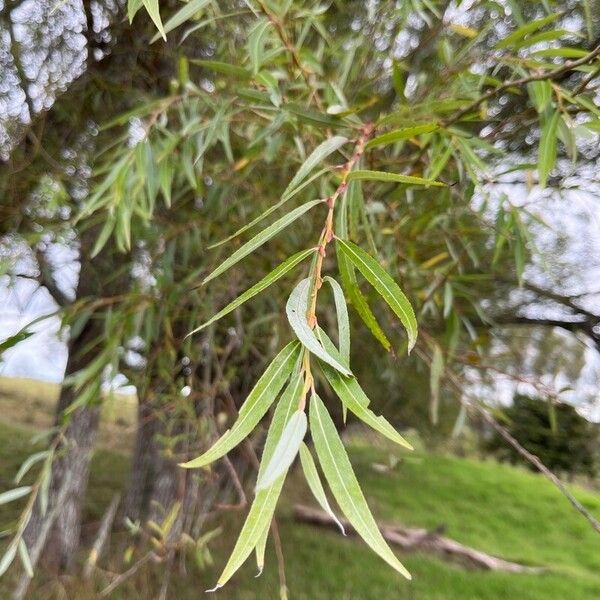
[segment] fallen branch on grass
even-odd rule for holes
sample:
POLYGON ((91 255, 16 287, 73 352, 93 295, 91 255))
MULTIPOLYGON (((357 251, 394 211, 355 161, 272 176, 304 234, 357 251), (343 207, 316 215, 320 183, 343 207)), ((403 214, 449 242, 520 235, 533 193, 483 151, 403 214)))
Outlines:
MULTIPOLYGON (((449 538, 442 536, 437 532, 419 528, 409 528, 404 526, 379 523, 379 528, 385 540, 408 551, 418 550, 442 555, 457 559, 469 566, 487 570, 534 574, 545 571, 544 567, 534 567, 508 561, 485 553, 469 547, 449 538)), ((339 525, 325 512, 301 505, 294 505, 294 516, 298 521, 331 528, 339 531, 339 525)), ((350 523, 344 519, 340 520, 346 532, 354 532, 350 523)))

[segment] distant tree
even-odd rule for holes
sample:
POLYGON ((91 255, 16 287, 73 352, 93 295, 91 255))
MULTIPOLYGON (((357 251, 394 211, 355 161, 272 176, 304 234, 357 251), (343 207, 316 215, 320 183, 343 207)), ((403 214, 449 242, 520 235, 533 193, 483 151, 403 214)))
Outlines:
MULTIPOLYGON (((504 410, 504 414, 507 420, 507 428, 523 447, 539 457, 546 466, 558 472, 573 474, 581 473, 591 476, 596 475, 598 464, 598 453, 600 441, 598 426, 591 423, 577 413, 576 409, 571 405, 562 403, 549 407, 548 403, 538 398, 519 394, 514 397, 513 405, 504 410)), ((499 436, 495 434, 485 445, 488 450, 494 453, 503 460, 507 460, 514 464, 522 461, 520 455, 499 436)))

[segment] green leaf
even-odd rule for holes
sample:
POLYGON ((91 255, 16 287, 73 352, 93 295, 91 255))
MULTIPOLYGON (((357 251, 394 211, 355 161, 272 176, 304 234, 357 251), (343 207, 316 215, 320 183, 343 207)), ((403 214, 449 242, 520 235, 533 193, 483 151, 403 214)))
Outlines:
POLYGON ((546 81, 535 81, 527 84, 528 93, 538 113, 542 114, 548 105, 549 105, 552 98, 552 87, 549 81, 545 80, 546 81))
POLYGON ((435 131, 439 129, 439 125, 436 123, 426 123, 411 127, 403 128, 378 136, 368 141, 365 148, 368 149, 381 145, 386 145, 418 135, 435 131))
POLYGON ((190 59, 189 62, 196 65, 202 66, 210 70, 227 75, 231 75, 240 79, 248 79, 252 77, 252 73, 248 70, 240 66, 218 61, 201 59, 190 59))
POLYGON ((545 187, 547 182, 548 177, 556 162, 557 154, 557 131, 560 114, 557 109, 552 114, 550 118, 546 120, 542 128, 539 146, 538 163, 538 169, 539 183, 541 187, 545 187))
POLYGON ((300 458, 305 478, 313 495, 321 507, 332 519, 336 523, 340 529, 342 534, 346 535, 344 528, 342 524, 334 513, 328 501, 317 470, 314 460, 310 451, 303 441, 300 446, 300 458))
POLYGON ((351 375, 350 370, 329 354, 323 347, 318 340, 308 322, 307 315, 309 305, 310 281, 307 277, 301 281, 294 289, 291 294, 286 305, 286 313, 290 324, 297 337, 310 352, 345 375, 351 375))
POLYGON ((288 194, 283 196, 276 204, 270 207, 259 216, 248 223, 226 238, 207 247, 211 249, 215 248, 233 239, 263 220, 268 216, 278 209, 294 196, 320 176, 327 172, 327 169, 321 169, 310 177, 288 194))
POLYGON ((312 208, 322 203, 322 200, 318 199, 303 204, 282 217, 263 230, 253 238, 233 253, 225 260, 209 275, 202 282, 203 285, 220 275, 265 243, 288 226, 298 218, 312 208))
POLYGON ((0 354, 32 336, 35 332, 27 330, 27 328, 24 328, 0 342, 0 354))
MULTIPOLYGON (((334 370, 326 364, 321 364, 322 368, 326 378, 346 408, 356 415, 362 421, 392 441, 413 451, 412 445, 404 439, 384 417, 375 415, 368 407, 370 403, 368 398, 355 377, 342 377, 334 370)), ((326 335, 322 333, 323 344, 329 352, 335 352, 335 348, 332 343, 326 335)))
POLYGON ((338 282, 330 276, 326 276, 323 280, 331 285, 334 295, 334 300, 336 308, 338 327, 339 351, 344 364, 350 366, 350 326, 348 312, 344 293, 338 282))
POLYGON ((392 173, 382 171, 362 170, 356 170, 350 172, 347 179, 348 181, 363 180, 374 180, 378 181, 400 183, 412 185, 439 186, 445 186, 445 184, 434 180, 423 179, 423 178, 392 173))
POLYGON ((417 336, 417 321, 412 306, 400 288, 387 272, 383 270, 379 263, 371 256, 350 241, 337 239, 336 244, 338 251, 344 254, 356 267, 381 296, 401 321, 407 332, 409 341, 408 346, 409 353, 414 346, 417 336))
POLYGON ((286 188, 283 193, 283 198, 289 196, 317 165, 318 165, 328 156, 348 142, 348 139, 342 136, 334 136, 326 140, 318 146, 308 157, 301 166, 286 188))
POLYGON ((0 577, 5 573, 12 563, 16 555, 18 544, 14 539, 7 548, 4 554, 0 560, 0 577))
POLYGON ((96 257, 101 251, 104 247, 113 232, 115 228, 116 222, 115 215, 109 214, 106 219, 104 224, 101 230, 96 239, 94 246, 90 255, 90 259, 96 257))
POLYGON ((581 123, 581 126, 586 128, 592 131, 600 133, 600 119, 594 119, 596 120, 591 120, 581 123))
MULTIPOLYGON (((258 492, 253 502, 237 542, 216 586, 211 591, 218 589, 224 585, 240 567, 252 551, 261 541, 272 520, 275 509, 286 475, 282 474, 271 486, 258 492)), ((291 381, 276 407, 267 436, 259 473, 259 478, 264 470, 264 466, 272 456, 278 441, 281 437, 286 425, 297 407, 302 389, 303 379, 301 374, 296 374, 291 381)))
POLYGON ((23 462, 16 475, 14 479, 15 484, 18 484, 33 465, 42 460, 46 459, 50 454, 50 450, 46 450, 35 453, 30 456, 23 462))
POLYGON ((18 549, 20 558, 25 571, 30 578, 33 578, 34 574, 33 568, 27 548, 25 541, 21 538, 18 543, 18 549))
POLYGON ((411 575, 395 556, 383 538, 371 513, 352 468, 348 456, 334 424, 321 399, 316 394, 311 397, 310 414, 310 427, 318 457, 326 479, 339 506, 356 531, 379 556, 397 571, 410 580, 411 575))
POLYGON ((131 24, 135 15, 143 5, 143 0, 128 0, 127 12, 128 14, 128 19, 131 24))
POLYGON ((7 491, 0 494, 0 505, 5 504, 10 502, 21 498, 29 494, 32 490, 32 486, 22 486, 7 491))
POLYGON ((340 127, 342 124, 339 119, 334 118, 334 117, 311 109, 295 103, 289 103, 284 105, 284 109, 296 116, 298 120, 320 128, 327 127, 340 127))
POLYGON ((531 53, 532 56, 553 58, 555 57, 572 58, 576 59, 581 58, 587 55, 587 51, 578 48, 566 47, 562 47, 560 48, 548 48, 540 50, 535 51, 531 53))
MULTIPOLYGON (((164 34, 168 33, 193 17, 198 12, 210 3, 213 0, 191 0, 186 4, 169 19, 166 22, 163 29, 164 34)), ((152 44, 160 36, 156 35, 151 41, 152 44)))
POLYGON ((166 34, 164 29, 160 15, 159 4, 158 0, 143 0, 143 3, 147 11, 158 30, 163 39, 166 41, 166 34))
POLYGON ((507 36, 494 46, 497 49, 506 48, 525 38, 525 36, 534 32, 551 23, 563 14, 561 13, 555 13, 533 21, 522 26, 507 36))
POLYGON ((179 466, 186 468, 196 468, 204 466, 223 456, 247 437, 266 413, 293 370, 294 365, 300 354, 301 346, 296 342, 291 342, 276 356, 254 387, 239 411, 238 418, 231 429, 227 431, 208 451, 196 458, 179 466))
POLYGON ((241 305, 267 288, 286 274, 311 254, 314 254, 315 250, 311 248, 297 253, 287 259, 256 284, 247 290, 229 304, 206 322, 188 333, 186 337, 191 335, 201 330, 230 313, 241 305))
POLYGON ((280 476, 287 471, 298 453, 299 447, 306 433, 307 427, 307 419, 304 410, 297 410, 290 418, 274 450, 273 454, 263 472, 257 481, 256 490, 259 491, 268 487, 280 476))
POLYGON ((430 369, 430 384, 431 400, 430 411, 431 421, 434 425, 438 425, 439 405, 439 397, 440 381, 444 371, 444 361, 442 351, 438 344, 435 344, 430 369))
POLYGON ((384 333, 372 312, 357 283, 353 264, 342 254, 337 252, 338 267, 342 284, 345 292, 351 304, 374 337, 379 341, 386 351, 389 351, 391 344, 384 333))
POLYGON ((263 38, 267 29, 272 23, 267 19, 261 19, 251 30, 248 37, 248 52, 253 72, 256 76, 260 68, 262 60, 262 56, 264 49, 263 38))
POLYGON ((264 569, 265 554, 266 548, 266 544, 268 540, 268 535, 270 527, 270 523, 267 524, 262 533, 256 546, 255 551, 257 566, 258 571, 255 577, 259 577, 262 573, 264 569))

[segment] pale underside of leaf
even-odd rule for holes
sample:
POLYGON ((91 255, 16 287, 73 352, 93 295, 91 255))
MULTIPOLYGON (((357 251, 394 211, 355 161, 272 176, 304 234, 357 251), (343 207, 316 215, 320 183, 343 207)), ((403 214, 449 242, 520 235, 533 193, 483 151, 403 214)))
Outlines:
POLYGON ((307 278, 301 281, 294 289, 291 294, 286 305, 286 313, 290 324, 295 334, 305 347, 313 354, 345 375, 351 375, 350 370, 329 354, 323 347, 315 335, 308 322, 307 317, 310 289, 310 280, 307 278))
MULTIPOLYGON (((212 1, 213 0, 190 0, 190 1, 165 22, 163 29, 165 34, 168 33, 188 20, 212 1)), ((159 35, 157 35, 152 38, 151 43, 158 39, 159 35)))
POLYGON ((297 253, 287 259, 257 283, 239 296, 210 319, 186 335, 186 337, 191 335, 201 330, 230 313, 250 299, 263 291, 290 271, 301 262, 315 251, 314 249, 308 249, 297 253))
POLYGON ((323 280, 330 284, 334 294, 334 301, 336 309, 338 327, 339 351, 345 365, 350 366, 350 326, 347 306, 343 290, 337 281, 330 276, 326 276, 323 280))
POLYGON ((264 529, 260 537, 255 549, 255 553, 257 566, 257 573, 255 577, 259 577, 262 573, 264 569, 265 556, 266 546, 268 539, 268 535, 270 526, 270 522, 264 529))
POLYGON ((301 463, 306 480, 313 495, 323 510, 332 518, 339 528, 344 536, 346 535, 344 527, 333 511, 328 501, 313 458, 311 453, 305 443, 300 444, 300 455, 301 463))
POLYGON ((288 226, 298 218, 316 205, 322 204, 322 200, 317 199, 303 204, 285 215, 266 228, 234 252, 203 280, 203 284, 217 277, 265 243, 288 226))
POLYGON ((414 311, 409 301, 397 284, 375 259, 353 243, 346 240, 338 239, 336 244, 339 251, 343 253, 356 267, 381 296, 392 310, 398 317, 405 328, 409 337, 408 352, 413 348, 417 337, 417 323, 414 311))
POLYGON ((266 413, 292 372, 294 366, 300 354, 301 346, 296 342, 291 342, 278 354, 263 374, 250 393, 241 408, 237 419, 232 428, 225 433, 209 450, 200 456, 180 466, 187 468, 198 468, 206 465, 220 458, 240 443, 251 432, 266 413))
POLYGON ((294 460, 299 450, 300 445, 306 433, 307 427, 307 419, 304 410, 297 410, 290 418, 274 450, 273 455, 261 476, 257 481, 256 490, 259 491, 268 487, 283 473, 286 472, 294 460))
POLYGON ((326 479, 337 502, 343 512, 356 531, 364 540, 383 560, 408 579, 411 579, 411 575, 395 556, 382 536, 371 513, 352 468, 348 456, 334 424, 321 399, 316 394, 311 397, 310 414, 310 427, 318 457, 326 479))
MULTIPOLYGON (((272 520, 278 498, 281 492, 285 478, 285 472, 269 488, 259 491, 256 495, 232 553, 215 587, 211 591, 218 589, 224 585, 241 566, 250 554, 262 540, 272 520)), ((259 478, 264 470, 264 466, 270 459, 286 425, 297 406, 302 389, 303 377, 297 372, 292 378, 276 407, 268 433, 259 470, 259 478)))

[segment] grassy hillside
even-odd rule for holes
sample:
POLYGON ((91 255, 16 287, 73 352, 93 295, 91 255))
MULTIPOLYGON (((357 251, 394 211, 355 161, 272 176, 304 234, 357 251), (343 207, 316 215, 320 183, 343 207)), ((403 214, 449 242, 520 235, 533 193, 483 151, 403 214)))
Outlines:
MULTIPOLYGON (((350 453, 374 513, 383 520, 428 527, 445 526, 447 535, 476 548, 523 563, 549 567, 549 572, 542 575, 516 575, 469 570, 437 557, 413 553, 400 556, 415 577, 411 584, 399 578, 359 540, 293 522, 290 508, 295 501, 313 504, 300 473, 295 472, 288 480, 278 518, 282 534, 290 599, 322 600, 447 599, 550 599, 589 600, 600 596, 600 538, 547 481, 532 473, 492 463, 421 454, 406 456, 392 471, 382 474, 373 469, 373 462, 388 462, 390 449, 353 441, 350 453)), ((190 559, 188 577, 172 577, 171 598, 182 600, 199 598, 202 591, 214 584, 239 531, 243 515, 229 514, 220 520, 226 529, 213 546, 215 566, 201 572, 190 559)), ((97 521, 115 489, 121 489, 127 476, 128 456, 101 449, 94 459, 90 492, 86 507, 86 521, 97 521)), ((225 589, 216 594, 216 598, 248 600, 278 598, 278 574, 273 548, 269 543, 265 574, 254 580, 255 567, 251 560, 225 589)), ((0 469, 3 487, 21 459, 31 450, 21 430, 0 425, 0 469)), ((158 570, 147 569, 119 589, 110 598, 155 598, 159 584, 158 570)), ((577 497, 591 510, 600 515, 600 496, 578 489, 577 497)), ((44 582, 31 598, 59 598, 57 583, 44 582)), ((93 598, 97 594, 75 582, 68 582, 69 598, 93 598)), ((0 518, 4 524, 16 506, 1 506, 0 518)), ((8 583, 0 584, 0 597, 7 597, 8 583)), ((100 590, 107 582, 100 577, 94 584, 100 590)))
MULTIPOLYGON (((54 411, 60 388, 59 384, 24 378, 8 377, 0 377, 0 422, 7 424, 14 424, 35 430, 45 429, 51 426, 54 420, 54 411)), ((98 437, 99 447, 124 451, 129 451, 132 446, 136 420, 137 403, 135 396, 113 394, 105 399, 98 437)))

